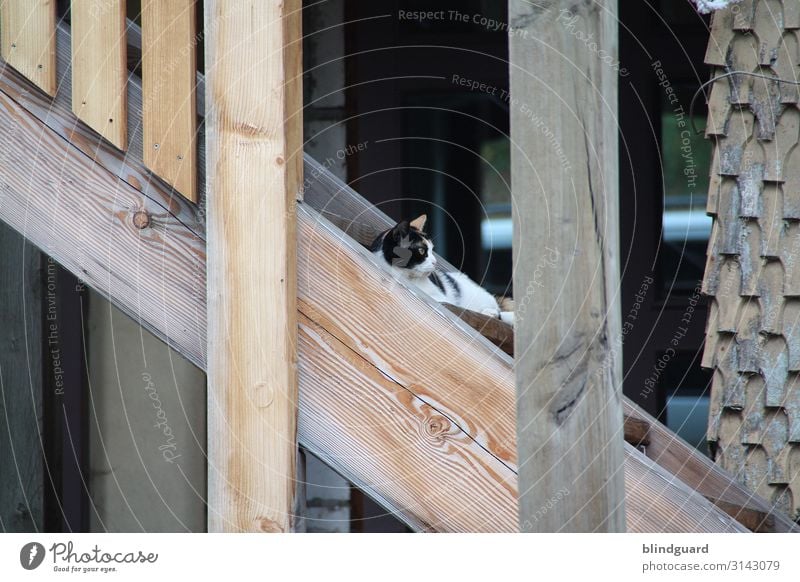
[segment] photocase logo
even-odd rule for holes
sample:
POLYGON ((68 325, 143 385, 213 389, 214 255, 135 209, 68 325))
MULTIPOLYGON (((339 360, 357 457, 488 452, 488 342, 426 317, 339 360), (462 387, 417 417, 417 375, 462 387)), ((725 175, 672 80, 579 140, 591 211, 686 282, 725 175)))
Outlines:
POLYGON ((45 557, 45 549, 42 544, 35 542, 30 542, 23 546, 20 552, 20 562, 22 567, 27 570, 33 570, 40 566, 45 557))

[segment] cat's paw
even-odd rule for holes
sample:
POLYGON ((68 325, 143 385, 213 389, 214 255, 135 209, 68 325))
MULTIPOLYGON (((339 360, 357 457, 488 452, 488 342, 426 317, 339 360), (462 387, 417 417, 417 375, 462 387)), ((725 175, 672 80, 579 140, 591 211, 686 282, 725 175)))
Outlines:
POLYGON ((482 314, 489 317, 496 318, 500 317, 500 313, 498 309, 486 308, 481 310, 482 314))
POLYGON ((514 312, 508 311, 504 311, 500 313, 500 319, 504 322, 509 324, 514 327, 515 316, 514 318, 514 312))

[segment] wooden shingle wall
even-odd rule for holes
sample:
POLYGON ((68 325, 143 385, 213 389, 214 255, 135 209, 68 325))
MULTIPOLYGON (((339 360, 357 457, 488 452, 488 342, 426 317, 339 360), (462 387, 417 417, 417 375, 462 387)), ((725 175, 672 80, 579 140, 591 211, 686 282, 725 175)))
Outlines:
POLYGON ((703 366, 714 369, 708 434, 719 465, 736 475, 737 479, 794 518, 800 506, 800 279, 800 109, 800 93, 797 86, 770 80, 776 78, 797 81, 800 61, 800 4, 795 0, 746 0, 713 16, 711 37, 705 60, 715 76, 742 70, 766 77, 734 75, 716 81, 711 87, 706 134, 714 144, 707 212, 714 218, 703 290, 711 299, 703 366))

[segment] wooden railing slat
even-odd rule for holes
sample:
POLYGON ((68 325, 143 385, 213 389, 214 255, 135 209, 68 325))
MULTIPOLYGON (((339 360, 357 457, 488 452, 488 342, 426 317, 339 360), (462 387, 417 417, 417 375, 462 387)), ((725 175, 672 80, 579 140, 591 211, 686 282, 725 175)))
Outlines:
POLYGON ((51 97, 56 94, 56 63, 55 50, 56 2, 44 0, 3 0, 0 4, 0 54, 6 62, 19 71, 51 97))
POLYGON ((197 201, 197 154, 196 150, 197 120, 195 89, 196 85, 196 33, 195 0, 145 0, 142 5, 142 39, 144 47, 142 55, 143 118, 144 128, 144 164, 191 201, 197 201))
POLYGON ((79 118, 119 149, 125 151, 127 147, 127 96, 126 87, 127 71, 126 60, 127 42, 125 28, 125 0, 72 0, 71 7, 72 31, 72 109, 79 118))

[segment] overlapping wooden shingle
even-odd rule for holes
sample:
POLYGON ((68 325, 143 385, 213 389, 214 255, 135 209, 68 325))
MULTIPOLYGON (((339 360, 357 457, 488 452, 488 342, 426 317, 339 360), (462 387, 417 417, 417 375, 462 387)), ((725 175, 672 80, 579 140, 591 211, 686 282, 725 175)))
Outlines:
POLYGON ((706 134, 715 144, 707 209, 714 220, 703 289, 711 298, 703 366, 714 368, 708 435, 718 463, 790 516, 797 517, 800 509, 800 263, 800 88, 777 79, 800 80, 800 4, 795 0, 745 0, 729 9, 714 14, 706 60, 715 75, 745 71, 758 76, 735 74, 715 82, 709 95, 709 123, 706 134))

